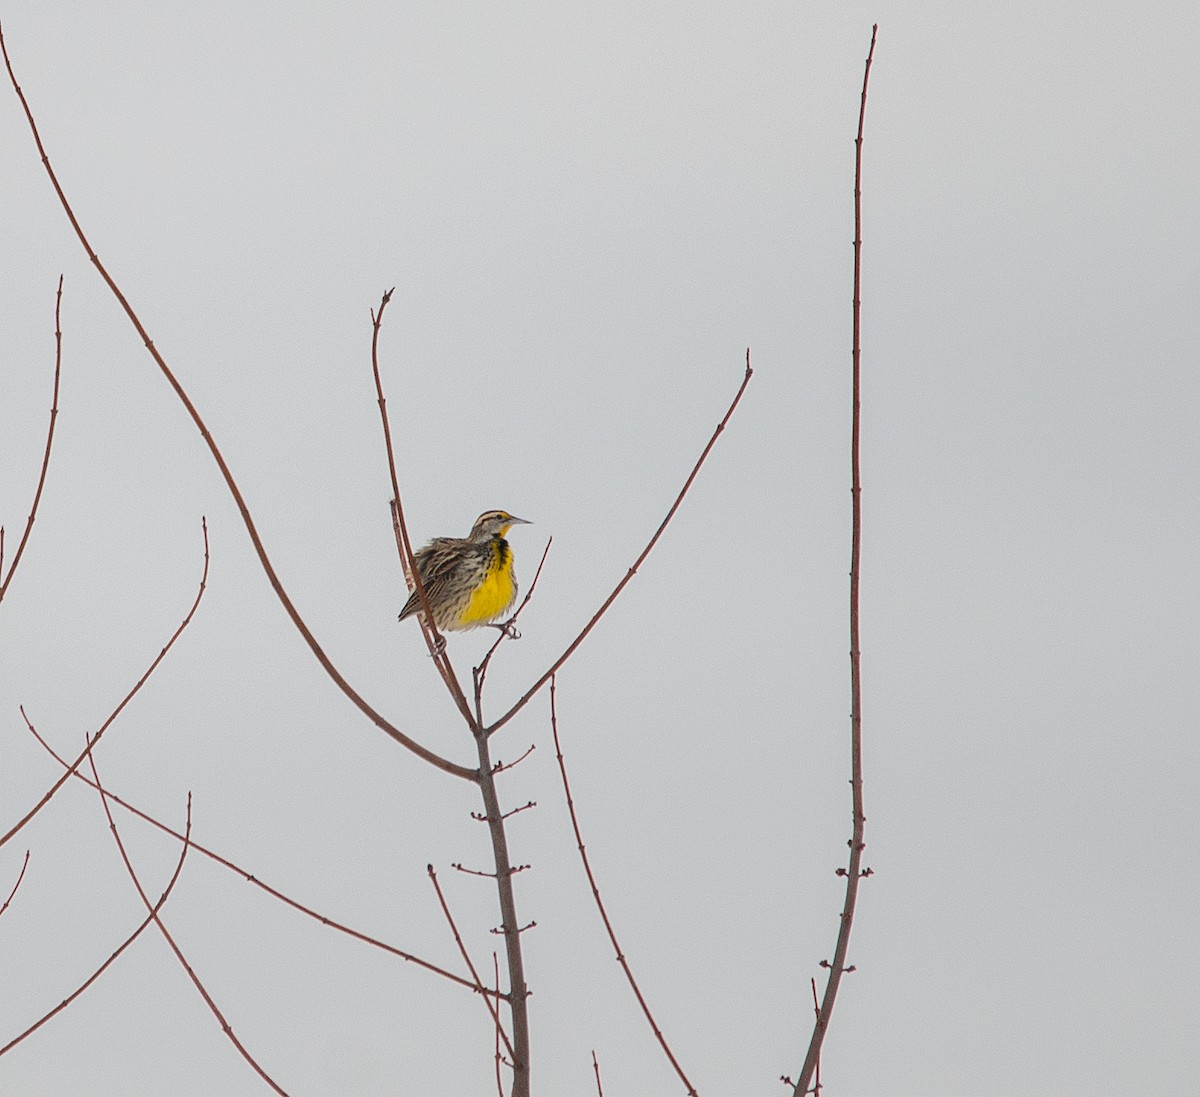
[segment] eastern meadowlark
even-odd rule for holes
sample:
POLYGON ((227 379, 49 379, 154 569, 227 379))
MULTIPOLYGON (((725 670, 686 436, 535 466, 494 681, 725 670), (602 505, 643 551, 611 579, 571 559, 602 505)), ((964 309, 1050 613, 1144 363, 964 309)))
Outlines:
MULTIPOLYGON (((437 537, 414 554, 416 566, 437 628, 442 631, 463 631, 490 624, 507 611, 515 601, 518 589, 513 567, 513 553, 504 536, 514 524, 530 524, 502 510, 491 510, 480 515, 467 538, 437 537)), ((414 590, 399 615, 400 620, 423 612, 419 594, 414 590)))

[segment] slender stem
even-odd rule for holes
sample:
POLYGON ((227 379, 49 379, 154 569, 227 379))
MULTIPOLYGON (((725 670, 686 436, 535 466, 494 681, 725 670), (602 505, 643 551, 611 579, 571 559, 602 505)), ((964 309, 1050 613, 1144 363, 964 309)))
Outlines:
POLYGON ((499 803, 487 735, 478 731, 475 736, 479 761, 479 780, 488 828, 492 843, 501 918, 500 932, 504 938, 509 976, 509 988, 507 995, 511 1013, 513 1068, 512 1097, 530 1097, 530 1063, 527 997, 529 993, 525 977, 520 937, 521 927, 518 919, 513 884, 514 871, 509 856, 503 816, 499 803))
POLYGON ((737 408, 753 374, 750 363, 750 352, 747 348, 745 372, 740 385, 724 416, 718 424, 666 515, 639 556, 582 630, 555 661, 510 709, 487 728, 489 734, 497 730, 513 718, 552 677, 575 651, 637 572, 656 544, 677 511, 713 447, 737 408))
POLYGON ((0 602, 4 598, 30 536, 36 518, 48 471, 57 418, 62 356, 62 335, 60 317, 64 276, 60 275, 56 296, 55 311, 55 333, 56 349, 52 404, 43 458, 34 497, 23 533, 6 575, 3 566, 3 534, 0 530, 0 602))
POLYGON ((580 829, 558 733, 556 702, 556 678, 552 677, 550 687, 551 728, 556 750, 556 755, 570 818, 582 864, 590 886, 594 900, 619 963, 642 1011, 659 1045, 684 1086, 689 1097, 697 1097, 697 1092, 688 1078, 661 1030, 643 994, 617 937, 600 894, 597 882, 592 870, 580 829))
POLYGON ((12 86, 20 101, 43 165, 64 211, 88 257, 126 315, 162 374, 182 404, 204 440, 237 507, 268 581, 284 609, 324 670, 347 697, 371 722, 414 754, 445 772, 467 780, 475 780, 474 771, 441 757, 398 729, 379 713, 352 687, 332 662, 296 608, 272 565, 246 502, 219 447, 186 391, 154 344, 139 317, 92 247, 79 222, 51 165, 33 115, 12 67, 3 34, 0 29, 0 48, 12 86))
POLYGON ((868 56, 865 63, 856 140, 854 200, 855 226, 852 319, 852 410, 851 453, 852 475, 852 532, 850 586, 851 738, 852 834, 849 844, 850 852, 846 870, 846 891, 833 959, 828 965, 828 976, 819 1012, 811 1037, 803 1069, 794 1089, 795 1097, 800 1097, 810 1091, 842 976, 847 969, 846 959, 860 880, 865 825, 861 739, 861 692, 859 626, 859 592, 861 536, 860 419, 861 195, 862 148, 868 85, 878 27, 873 25, 868 56))
MULTIPOLYGON (((497 1044, 502 1038, 511 1056, 513 1053, 512 1046, 501 1024, 497 1008, 493 1005, 489 991, 481 982, 476 968, 465 945, 449 907, 432 864, 427 864, 427 873, 435 890, 440 905, 461 955, 472 977, 474 989, 482 996, 497 1032, 497 1044)), ((496 998, 504 998, 497 985, 496 998)))
MULTIPOLYGON (((0 838, 0 848, 9 841, 36 816, 88 757, 106 731, 142 688, 173 647, 175 643, 194 617, 206 589, 210 558, 206 519, 202 518, 202 529, 204 545, 204 562, 202 575, 194 601, 178 627, 138 681, 128 692, 96 732, 88 740, 84 749, 72 764, 56 780, 36 804, 16 823, 11 826, 0 838)), ((19 710, 28 724, 23 705, 19 710)))

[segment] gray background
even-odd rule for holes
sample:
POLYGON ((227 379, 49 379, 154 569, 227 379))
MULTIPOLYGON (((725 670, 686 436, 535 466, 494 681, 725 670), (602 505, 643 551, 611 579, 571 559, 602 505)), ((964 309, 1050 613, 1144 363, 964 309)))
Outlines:
MULTIPOLYGON (((502 506, 537 523, 512 534, 522 580, 555 536, 535 602, 492 672, 491 711, 507 706, 562 648, 637 555, 734 392, 749 344, 757 373, 744 403, 663 543, 559 681, 560 723, 587 840, 625 948, 700 1093, 772 1093, 800 1064, 810 1024, 809 979, 833 947, 848 826, 848 408, 853 128, 871 22, 882 24, 866 132, 863 631, 869 880, 823 1069, 831 1096, 1179 1094, 1199 1091, 1197 674, 1197 10, 1192 4, 708 3, 23 3, 0 8, 13 59, 79 217, 224 447, 288 590, 342 671, 374 705, 434 749, 464 763, 473 757, 412 624, 394 621, 405 592, 387 521, 388 487, 369 368, 369 309, 395 284, 381 348, 413 536, 465 533, 480 510, 502 506)), ((46 497, 26 560, 0 613, 0 805, 6 826, 46 788, 56 769, 22 728, 18 703, 59 748, 76 752, 159 650, 192 599, 201 568, 200 514, 212 528, 211 585, 194 625, 97 752, 112 789, 176 823, 192 790, 196 836, 301 901, 457 970, 457 958, 423 870, 434 861, 477 958, 490 967, 493 892, 449 866, 488 864, 473 788, 425 767, 369 725, 327 681, 274 600, 204 445, 68 231, 11 93, 0 94, 0 513, 13 547, 32 493, 49 403, 55 279, 65 271, 63 411, 46 497)), ((494 1092, 487 1014, 469 994, 297 916, 207 861, 192 857, 164 916, 239 1035, 292 1094, 451 1095, 494 1092)), ((592 1094, 595 1047, 609 1095, 681 1092, 622 983, 575 860, 542 696, 497 738, 501 759, 538 748, 502 785, 507 806, 539 801, 510 825, 529 951, 537 1093, 592 1094)), ((0 1061, 0 1094, 240 1095, 266 1092, 221 1034, 160 938, 149 931, 77 1004, 0 1061)), ((0 891, 32 848, 26 882, 0 924, 0 1043, 62 999, 141 919, 94 794, 74 786, 0 855, 0 891)), ((173 844, 129 819, 123 829, 148 888, 158 893, 177 856, 173 844)), ((452 637, 453 660, 468 672, 490 637, 452 637)))

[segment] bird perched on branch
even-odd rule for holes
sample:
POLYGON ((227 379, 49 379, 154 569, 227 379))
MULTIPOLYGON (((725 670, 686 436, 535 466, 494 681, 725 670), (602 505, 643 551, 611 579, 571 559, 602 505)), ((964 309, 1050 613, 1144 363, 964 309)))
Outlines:
MULTIPOLYGON (((467 538, 436 537, 413 555, 436 627, 442 631, 462 631, 491 624, 511 607, 517 595, 512 549, 504 537, 514 524, 530 524, 502 510, 491 510, 480 515, 467 538)), ((419 593, 415 588, 399 615, 400 620, 424 613, 419 593)))

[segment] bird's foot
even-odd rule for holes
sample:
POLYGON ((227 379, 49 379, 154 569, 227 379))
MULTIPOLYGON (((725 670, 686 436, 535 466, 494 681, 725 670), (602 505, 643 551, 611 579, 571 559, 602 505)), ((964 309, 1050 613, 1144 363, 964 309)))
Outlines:
POLYGON ((519 640, 522 634, 518 631, 511 621, 497 623, 493 622, 489 623, 489 627, 495 628, 501 632, 504 637, 514 640, 519 640))

